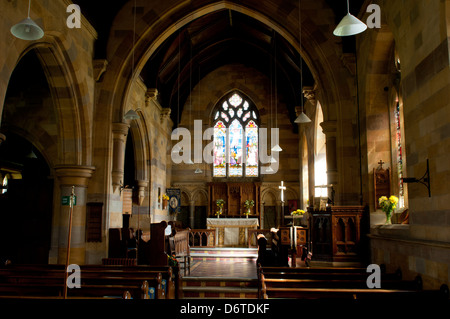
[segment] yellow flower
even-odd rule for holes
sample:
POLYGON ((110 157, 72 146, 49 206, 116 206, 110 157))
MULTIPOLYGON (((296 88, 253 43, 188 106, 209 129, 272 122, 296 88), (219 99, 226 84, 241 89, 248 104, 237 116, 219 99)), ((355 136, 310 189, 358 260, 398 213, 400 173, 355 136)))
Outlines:
POLYGON ((297 209, 297 210, 292 212, 291 215, 301 215, 305 214, 305 211, 301 210, 302 209, 297 209))
POLYGON ((389 199, 385 196, 381 196, 379 199, 379 202, 380 204, 385 201, 389 199))
POLYGON ((395 196, 393 195, 389 197, 389 199, 391 203, 396 204, 398 203, 398 198, 395 196))

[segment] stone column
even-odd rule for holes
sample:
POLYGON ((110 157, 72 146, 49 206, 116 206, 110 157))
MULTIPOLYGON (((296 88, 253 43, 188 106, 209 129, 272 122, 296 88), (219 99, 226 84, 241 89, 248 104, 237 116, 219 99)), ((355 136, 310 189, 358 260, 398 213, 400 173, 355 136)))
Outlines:
POLYGON ((85 263, 86 241, 85 243, 86 213, 86 208, 87 188, 89 180, 94 172, 95 168, 90 166, 60 166, 55 168, 56 175, 59 186, 59 198, 57 198, 60 207, 54 211, 59 213, 59 218, 53 219, 58 221, 53 225, 53 234, 58 236, 54 243, 57 241, 57 256, 56 260, 58 264, 65 264, 67 253, 68 234, 70 206, 62 206, 62 196, 70 196, 72 192, 72 187, 75 187, 76 204, 73 208, 71 238, 70 263, 81 265, 85 263))
POLYGON ((194 215, 195 211, 195 202, 194 200, 190 200, 189 203, 190 204, 189 209, 189 213, 190 213, 189 217, 189 221, 191 229, 193 229, 195 225, 195 219, 194 215))
POLYGON ((124 173, 125 149, 128 132, 130 125, 125 123, 112 123, 113 141, 113 156, 112 181, 114 192, 115 192, 120 188, 123 183, 124 173))
POLYGON ((328 184, 333 184, 333 185, 337 184, 338 180, 337 158, 336 141, 336 121, 325 121, 320 124, 326 137, 326 148, 327 170, 327 174, 328 184))

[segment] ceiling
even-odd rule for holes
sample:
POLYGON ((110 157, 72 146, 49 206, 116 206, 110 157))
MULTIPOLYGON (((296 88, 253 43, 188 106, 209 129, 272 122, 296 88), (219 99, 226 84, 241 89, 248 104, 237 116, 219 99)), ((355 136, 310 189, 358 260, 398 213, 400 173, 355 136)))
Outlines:
MULTIPOLYGON (((185 26, 166 40, 153 54, 142 71, 141 76, 147 87, 158 89, 161 104, 172 106, 172 119, 177 126, 176 120, 181 117, 177 115, 178 110, 182 113, 182 108, 192 89, 202 78, 212 71, 224 65, 237 63, 254 68, 276 82, 280 96, 284 97, 288 106, 289 113, 292 123, 295 118, 295 106, 300 104, 301 93, 301 86, 312 86, 314 82, 311 73, 301 59, 297 51, 270 27, 246 15, 230 10, 222 10, 200 17, 185 26), (300 69, 304 70, 300 77, 300 69)), ((106 46, 110 28, 116 14, 128 0, 95 0, 73 0, 74 3, 79 4, 82 12, 98 32, 98 38, 95 48, 95 58, 106 58, 106 46)), ((335 13, 337 23, 347 13, 346 1, 325 0, 335 13)), ((342 37, 343 52, 354 52, 354 37, 342 37)), ((361 8, 363 0, 355 0, 351 2, 350 12, 356 15, 361 8)))

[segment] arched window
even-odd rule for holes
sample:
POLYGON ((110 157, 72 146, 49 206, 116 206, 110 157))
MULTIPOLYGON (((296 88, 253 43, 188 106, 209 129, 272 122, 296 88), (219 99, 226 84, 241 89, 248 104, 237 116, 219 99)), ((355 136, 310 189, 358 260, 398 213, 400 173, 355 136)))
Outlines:
POLYGON ((400 59, 396 50, 394 50, 394 60, 396 75, 396 90, 395 99, 393 105, 393 124, 394 132, 391 133, 394 140, 392 144, 394 148, 392 153, 394 157, 392 159, 395 168, 395 162, 397 175, 395 179, 397 182, 399 202, 397 206, 399 208, 404 208, 408 206, 407 199, 407 186, 403 182, 405 165, 404 142, 404 130, 403 103, 401 93, 401 68, 400 59))
POLYGON ((322 109, 320 103, 317 103, 316 121, 315 144, 314 164, 315 178, 315 197, 327 197, 327 175, 326 152, 326 138, 320 125, 323 121, 323 114, 322 109))
POLYGON ((218 105, 213 113, 214 119, 214 148, 213 177, 258 177, 259 173, 258 148, 258 140, 259 116, 256 107, 244 98, 237 92, 233 92, 225 97, 218 105))

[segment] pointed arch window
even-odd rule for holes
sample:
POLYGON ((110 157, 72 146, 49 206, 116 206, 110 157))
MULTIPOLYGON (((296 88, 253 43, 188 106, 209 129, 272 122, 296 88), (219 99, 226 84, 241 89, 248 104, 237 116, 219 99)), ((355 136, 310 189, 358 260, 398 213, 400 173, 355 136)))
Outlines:
POLYGON ((259 118, 258 111, 254 105, 248 101, 239 92, 233 92, 225 97, 218 105, 213 113, 214 121, 214 150, 213 177, 258 177, 259 173, 258 148, 259 126, 259 118))

